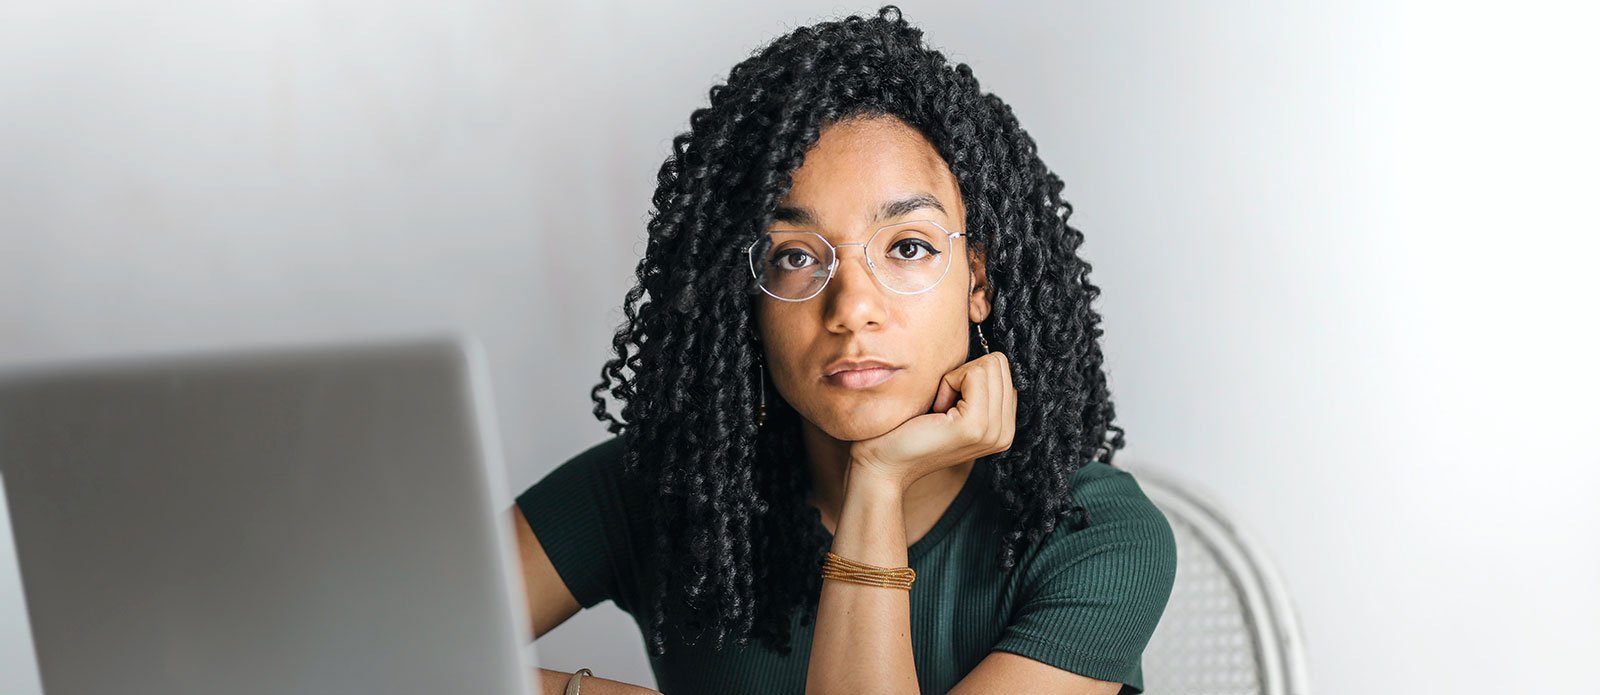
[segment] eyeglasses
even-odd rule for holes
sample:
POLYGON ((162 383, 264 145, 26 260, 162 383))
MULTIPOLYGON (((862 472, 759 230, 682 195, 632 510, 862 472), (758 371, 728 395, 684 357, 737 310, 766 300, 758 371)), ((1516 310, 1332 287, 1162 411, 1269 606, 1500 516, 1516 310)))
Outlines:
POLYGON ((966 236, 960 232, 951 232, 931 220, 916 220, 889 225, 878 229, 866 243, 831 244, 817 233, 801 231, 776 231, 764 233, 747 248, 751 273, 763 292, 779 300, 796 302, 806 300, 820 294, 839 267, 838 249, 851 246, 863 246, 865 262, 872 276, 884 287, 899 294, 913 295, 929 291, 941 281, 950 269, 954 239, 966 236))

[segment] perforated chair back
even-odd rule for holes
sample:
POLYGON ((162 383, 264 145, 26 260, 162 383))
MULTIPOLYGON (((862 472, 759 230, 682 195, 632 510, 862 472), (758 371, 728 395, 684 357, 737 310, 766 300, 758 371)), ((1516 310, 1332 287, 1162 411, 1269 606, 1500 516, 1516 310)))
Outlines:
POLYGON ((1172 596, 1143 656, 1145 692, 1151 695, 1309 695, 1303 640, 1291 602, 1269 561, 1205 494, 1197 492, 1193 484, 1161 471, 1139 466, 1129 467, 1149 498, 1165 513, 1175 533, 1179 564, 1172 596))

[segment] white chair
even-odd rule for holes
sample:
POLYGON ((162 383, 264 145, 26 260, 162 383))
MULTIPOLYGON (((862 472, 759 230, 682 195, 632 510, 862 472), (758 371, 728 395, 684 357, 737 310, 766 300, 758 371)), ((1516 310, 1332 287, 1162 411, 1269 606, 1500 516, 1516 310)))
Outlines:
POLYGON ((1194 484, 1164 472, 1135 465, 1129 467, 1148 497, 1165 513, 1174 531, 1179 559, 1174 588, 1166 610, 1143 655, 1144 690, 1150 695, 1309 695, 1304 641, 1290 600, 1269 561, 1207 496, 1196 492, 1194 484))

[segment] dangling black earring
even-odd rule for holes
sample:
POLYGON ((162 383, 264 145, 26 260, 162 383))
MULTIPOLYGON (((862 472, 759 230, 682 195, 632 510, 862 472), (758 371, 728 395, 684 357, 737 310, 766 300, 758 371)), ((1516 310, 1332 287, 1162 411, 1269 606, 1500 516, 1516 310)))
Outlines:
POLYGON ((974 326, 976 330, 979 341, 983 350, 986 355, 990 353, 990 347, 981 329, 981 325, 975 323, 974 326))
POLYGON ((765 377, 764 366, 762 359, 762 350, 760 346, 759 340, 753 340, 756 346, 755 354, 757 365, 757 376, 759 383, 760 400, 756 413, 755 421, 758 427, 763 427, 766 421, 765 377))

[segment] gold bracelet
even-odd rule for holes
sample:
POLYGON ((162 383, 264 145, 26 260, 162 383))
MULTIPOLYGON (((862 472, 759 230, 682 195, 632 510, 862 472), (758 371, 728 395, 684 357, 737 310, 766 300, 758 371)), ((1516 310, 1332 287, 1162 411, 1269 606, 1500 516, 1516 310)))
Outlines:
POLYGON ((592 672, 586 668, 581 668, 575 672, 569 680, 564 691, 565 695, 580 695, 580 682, 583 677, 588 676, 593 676, 592 672))
POLYGON ((822 567, 822 575, 824 579, 832 579, 873 586, 910 590, 916 575, 910 567, 890 568, 876 566, 849 560, 829 551, 825 556, 822 567))

